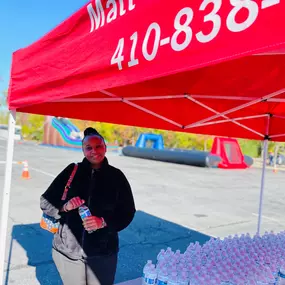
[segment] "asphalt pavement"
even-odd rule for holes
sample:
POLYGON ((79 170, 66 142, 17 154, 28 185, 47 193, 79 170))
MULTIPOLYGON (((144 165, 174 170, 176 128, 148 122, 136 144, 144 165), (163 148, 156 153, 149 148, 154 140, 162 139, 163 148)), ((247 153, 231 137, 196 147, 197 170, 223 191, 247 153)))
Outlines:
MULTIPOLYGON (((256 168, 244 170, 226 170, 201 168, 126 157, 113 153, 107 153, 109 162, 123 171, 129 180, 132 187, 137 209, 136 217, 131 225, 127 229, 120 233, 120 249, 119 262, 116 279, 116 283, 140 277, 142 273, 142 268, 147 259, 154 259, 161 248, 170 247, 183 250, 193 241, 205 242, 210 236, 219 237, 224 237, 231 234, 251 233, 256 233, 261 175, 261 170, 256 168)), ((61 284, 58 275, 51 258, 51 245, 52 235, 42 230, 39 225, 41 214, 39 207, 39 198, 58 173, 69 163, 82 160, 82 152, 43 146, 30 143, 20 143, 16 142, 15 148, 10 206, 6 261, 6 284, 28 285, 41 284, 61 284), (21 178, 23 165, 16 163, 27 159, 31 178, 27 181, 21 178)), ((274 173, 270 168, 266 173, 262 232, 271 230, 278 231, 284 230, 285 224, 283 217, 285 208, 284 193, 285 171, 274 173)), ((0 182, 3 186, 6 154, 6 141, 0 141, 0 182)))

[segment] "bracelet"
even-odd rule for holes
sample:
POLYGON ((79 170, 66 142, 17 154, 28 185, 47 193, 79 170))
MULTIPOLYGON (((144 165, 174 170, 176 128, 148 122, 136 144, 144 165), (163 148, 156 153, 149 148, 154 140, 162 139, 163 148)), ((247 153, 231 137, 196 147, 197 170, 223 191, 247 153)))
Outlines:
POLYGON ((102 222, 101 228, 103 228, 107 226, 107 225, 103 217, 101 218, 102 222))
POLYGON ((63 206, 63 210, 64 212, 68 212, 67 208, 66 210, 67 203, 66 202, 63 206))

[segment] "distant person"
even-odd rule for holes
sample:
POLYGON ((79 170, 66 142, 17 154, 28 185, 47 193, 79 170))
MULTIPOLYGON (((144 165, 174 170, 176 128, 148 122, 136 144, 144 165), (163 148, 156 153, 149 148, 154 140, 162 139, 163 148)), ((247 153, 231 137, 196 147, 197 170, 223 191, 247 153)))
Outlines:
POLYGON ((277 164, 280 165, 282 165, 282 158, 280 154, 278 153, 277 157, 276 161, 277 159, 277 164))
POLYGON ((272 166, 274 165, 274 156, 272 152, 270 152, 269 155, 269 165, 272 166))
POLYGON ((132 222, 136 210, 130 185, 123 172, 109 164, 105 156, 106 148, 104 139, 94 128, 86 128, 82 144, 83 153, 85 157, 78 167, 70 188, 65 202, 60 202, 66 184, 74 168, 74 164, 70 164, 59 174, 41 197, 40 206, 44 213, 59 220, 60 224, 59 230, 54 236, 52 253, 53 259, 63 281, 64 285, 113 285, 117 265, 118 243, 118 232, 126 228, 132 222), (88 206, 92 215, 82 220, 77 209, 83 205, 88 206))

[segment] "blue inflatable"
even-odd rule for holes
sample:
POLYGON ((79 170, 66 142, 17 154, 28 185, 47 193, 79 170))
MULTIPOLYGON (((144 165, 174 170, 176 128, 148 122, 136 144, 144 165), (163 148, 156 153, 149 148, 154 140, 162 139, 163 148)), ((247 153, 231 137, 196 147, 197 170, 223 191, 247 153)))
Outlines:
POLYGON ((204 167, 216 167, 221 160, 219 156, 211 154, 207 152, 192 150, 170 149, 164 148, 164 144, 163 137, 159 135, 147 133, 142 133, 144 134, 140 134, 135 146, 127 146, 122 149, 123 155, 128 156, 147 159, 168 162, 197 166, 204 167), (149 140, 154 144, 150 148, 147 143, 149 140))
POLYGON ((164 149, 164 144, 163 137, 160 135, 153 134, 147 133, 143 133, 142 135, 141 133, 137 141, 135 146, 139 148, 146 148, 147 146, 147 142, 150 141, 154 144, 153 145, 152 148, 155 149, 160 150, 164 149))

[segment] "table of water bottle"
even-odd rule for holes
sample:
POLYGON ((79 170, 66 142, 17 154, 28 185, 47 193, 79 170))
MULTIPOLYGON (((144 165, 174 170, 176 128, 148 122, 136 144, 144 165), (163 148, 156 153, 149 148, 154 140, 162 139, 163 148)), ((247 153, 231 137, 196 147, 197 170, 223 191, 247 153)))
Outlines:
POLYGON ((156 263, 148 260, 143 270, 143 285, 233 285, 285 285, 285 231, 276 234, 267 232, 262 236, 257 234, 251 237, 249 234, 245 234, 226 237, 222 240, 219 238, 212 238, 202 246, 198 242, 190 244, 184 253, 179 250, 173 251, 170 247, 161 250, 158 254, 156 263))

